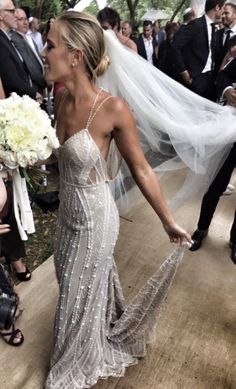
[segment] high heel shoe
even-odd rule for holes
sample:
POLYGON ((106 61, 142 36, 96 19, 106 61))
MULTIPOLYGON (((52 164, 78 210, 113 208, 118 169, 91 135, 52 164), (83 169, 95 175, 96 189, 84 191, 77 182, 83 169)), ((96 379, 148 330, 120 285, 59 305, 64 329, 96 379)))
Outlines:
POLYGON ((26 267, 24 268, 26 268, 25 272, 16 272, 16 271, 14 272, 16 277, 19 281, 29 281, 31 278, 31 274, 30 270, 26 267))
POLYGON ((14 323, 12 326, 12 331, 10 332, 2 333, 0 330, 0 337, 2 337, 5 342, 10 345, 16 347, 20 346, 23 342, 24 341, 24 337, 20 329, 15 329, 14 323), (11 337, 8 339, 4 338, 6 337, 11 337), (20 334, 20 337, 17 337, 18 334, 20 334))

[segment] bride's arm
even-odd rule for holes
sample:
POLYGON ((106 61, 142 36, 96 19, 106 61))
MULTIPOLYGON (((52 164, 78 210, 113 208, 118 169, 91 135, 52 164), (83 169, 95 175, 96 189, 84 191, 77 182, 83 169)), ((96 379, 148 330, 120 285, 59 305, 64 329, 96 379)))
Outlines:
POLYGON ((116 144, 121 154, 127 163, 136 182, 145 197, 159 217, 164 227, 170 238, 170 241, 178 242, 182 242, 186 240, 191 243, 191 238, 189 234, 176 223, 163 195, 159 183, 158 178, 145 158, 138 140, 136 125, 133 117, 126 104, 121 100, 115 98, 114 107, 114 129, 113 133, 116 144))

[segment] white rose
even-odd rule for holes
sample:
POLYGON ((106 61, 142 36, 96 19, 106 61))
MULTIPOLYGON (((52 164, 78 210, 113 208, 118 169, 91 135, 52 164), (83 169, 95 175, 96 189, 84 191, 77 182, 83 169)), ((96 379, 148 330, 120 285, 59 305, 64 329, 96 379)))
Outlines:
POLYGON ((0 160, 2 160, 5 166, 6 166, 10 169, 13 169, 17 167, 18 165, 17 161, 17 157, 16 154, 11 151, 4 151, 0 150, 0 160))
POLYGON ((31 151, 29 151, 25 150, 25 151, 17 153, 17 159, 19 166, 23 167, 27 167, 29 165, 33 165, 37 162, 38 158, 37 154, 31 151))

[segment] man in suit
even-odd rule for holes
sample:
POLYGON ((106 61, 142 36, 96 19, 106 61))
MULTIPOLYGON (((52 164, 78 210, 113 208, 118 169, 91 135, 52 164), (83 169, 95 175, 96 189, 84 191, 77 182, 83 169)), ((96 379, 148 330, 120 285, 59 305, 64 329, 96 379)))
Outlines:
POLYGON ((39 94, 43 95, 44 88, 46 87, 46 83, 44 77, 44 66, 36 45, 30 35, 26 35, 29 29, 29 23, 25 12, 23 9, 17 8, 15 12, 17 27, 16 31, 11 31, 11 38, 16 48, 21 55, 28 69, 33 86, 35 87, 38 93, 38 102, 39 100, 39 94))
MULTIPOLYGON (((209 227, 221 195, 223 194, 229 182, 236 163, 236 143, 234 143, 228 156, 203 198, 201 207, 200 216, 198 222, 198 228, 192 235, 193 244, 190 250, 195 251, 201 247, 203 239, 207 236, 209 227)), ((217 78, 216 85, 219 98, 224 95, 228 103, 236 108, 236 91, 233 86, 236 81, 236 59, 233 59, 219 74, 217 78)), ((235 265, 236 263, 236 212, 235 210, 233 223, 231 227, 230 236, 231 258, 235 265)), ((234 45, 230 50, 232 55, 236 58, 236 39, 234 39, 234 45)))
POLYGON ((161 29, 160 21, 158 20, 157 19, 154 23, 153 30, 154 34, 153 32, 154 39, 155 39, 158 46, 159 47, 166 38, 165 30, 161 29))
POLYGON ((222 21, 224 25, 224 28, 217 31, 216 34, 216 47, 215 66, 215 70, 216 74, 217 74, 222 64, 222 62, 229 49, 229 39, 236 34, 236 3, 227 2, 224 7, 224 10, 222 16, 222 21))
POLYGON ((31 81, 29 71, 22 57, 16 49, 11 39, 11 31, 17 27, 16 23, 15 10, 14 3, 10 0, 0 0, 0 76, 2 80, 3 86, 7 98, 11 92, 15 92, 21 96, 25 94, 33 98, 36 98, 36 89, 33 85, 31 81))
POLYGON ((151 21, 144 21, 143 24, 143 32, 138 38, 136 44, 137 44, 138 54, 140 55, 150 63, 157 67, 158 66, 158 62, 156 54, 157 46, 156 40, 152 37, 153 32, 152 23, 151 21))
MULTIPOLYGON (((11 0, 0 0, 0 76, 6 96, 7 97, 13 92, 15 92, 21 96, 25 94, 35 99, 37 91, 32 82, 28 68, 21 55, 11 40, 11 31, 17 27, 15 13, 15 6, 11 0)), ((24 243, 21 239, 18 230, 16 220, 14 215, 13 206, 12 183, 8 180, 6 183, 8 190, 8 203, 4 211, 4 215, 1 220, 5 223, 10 225, 10 232, 2 237, 1 255, 5 257, 8 262, 15 271, 19 280, 24 281, 30 280, 31 276, 30 272, 23 262, 23 257, 26 256, 24 243)))
POLYGON ((191 89, 191 90, 200 95, 214 101, 216 97, 214 85, 215 79, 213 71, 215 65, 214 61, 215 49, 215 29, 214 22, 221 19, 223 11, 223 6, 226 0, 206 0, 205 7, 205 13, 202 17, 192 20, 185 28, 180 30, 175 36, 172 45, 172 58, 177 80, 180 76, 183 84, 191 89))

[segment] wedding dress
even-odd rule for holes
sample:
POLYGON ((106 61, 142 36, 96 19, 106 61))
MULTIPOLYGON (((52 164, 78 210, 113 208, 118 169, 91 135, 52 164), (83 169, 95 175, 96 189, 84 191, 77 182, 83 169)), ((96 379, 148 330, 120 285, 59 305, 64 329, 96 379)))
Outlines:
MULTIPOLYGON (((126 194, 129 199, 127 210, 134 201, 133 185, 130 181, 130 173, 121 158, 113 140, 111 143, 108 158, 104 160, 89 131, 89 126, 97 111, 91 113, 86 127, 67 140, 59 149, 60 187, 60 197, 59 224, 56 243, 55 262, 56 272, 60 288, 60 294, 56 314, 54 348, 51 367, 46 384, 46 389, 79 389, 90 388, 101 378, 122 376, 127 366, 137 363, 137 359, 145 354, 146 344, 154 338, 156 324, 161 305, 183 255, 185 248, 177 248, 149 280, 129 305, 125 307, 122 292, 113 257, 113 252, 119 229, 119 220, 116 205, 126 194)), ((188 198, 200 188, 208 185, 224 160, 236 138, 235 108, 222 107, 196 95, 157 70, 140 57, 121 45, 110 33, 105 34, 107 53, 112 63, 104 76, 98 80, 98 84, 111 93, 122 97, 127 101, 137 121, 140 142, 146 156, 150 158, 153 167, 158 173, 175 170, 187 167, 190 172, 177 200, 188 198)))
MULTIPOLYGON (((73 135, 59 148, 60 194, 59 222, 54 259, 60 294, 56 313, 54 333, 54 350, 51 362, 51 368, 46 384, 46 389, 82 389, 91 387, 101 378, 124 376, 125 367, 138 363, 137 358, 144 356, 147 343, 154 339, 157 320, 161 305, 183 255, 184 247, 176 249, 133 300, 129 306, 125 307, 124 300, 115 263, 113 259, 113 252, 119 230, 119 215, 109 185, 112 161, 110 157, 105 161, 89 131, 89 127, 97 111, 101 108, 102 103, 90 116, 86 127, 73 135)), ((112 140, 109 154, 116 154, 116 147, 112 140)), ((117 151, 117 159, 121 158, 117 151)))

